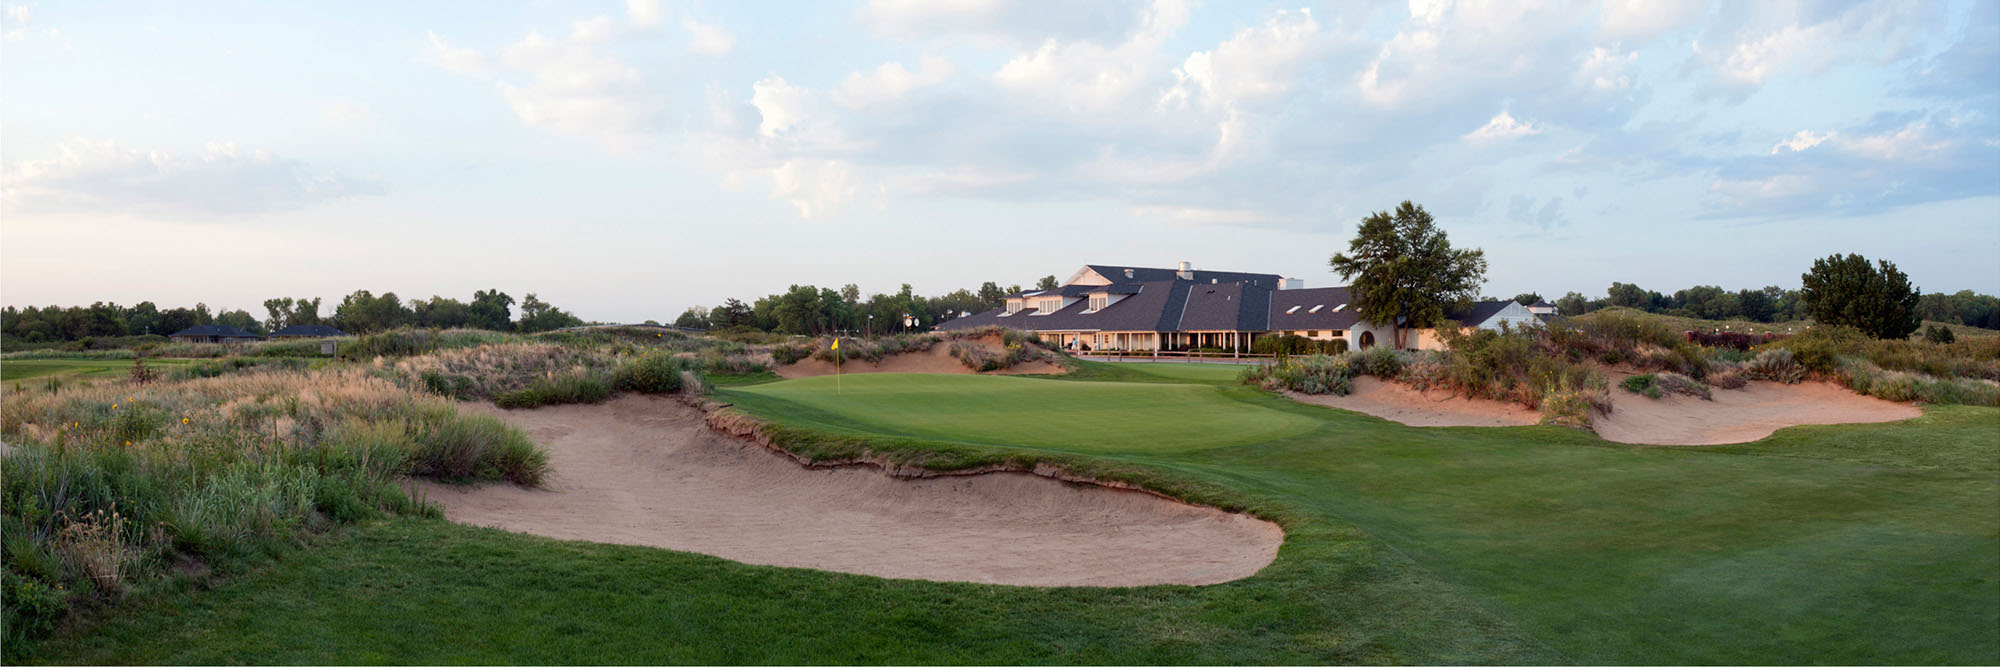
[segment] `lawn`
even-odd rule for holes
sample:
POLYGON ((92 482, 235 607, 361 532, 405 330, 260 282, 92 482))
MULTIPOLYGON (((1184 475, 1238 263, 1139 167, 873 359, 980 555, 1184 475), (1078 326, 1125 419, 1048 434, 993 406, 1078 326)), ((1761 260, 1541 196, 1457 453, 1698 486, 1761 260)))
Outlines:
POLYGON ((1224 397, 1224 393, 1248 393, 1249 389, 1208 385, 1105 382, 1053 382, 1035 378, 944 375, 858 374, 839 379, 825 376, 729 389, 724 395, 756 413, 789 415, 801 425, 832 431, 891 435, 975 444, 1088 452, 1174 452, 1262 442, 1301 434, 1319 426, 1311 417, 1224 397))
MULTIPOLYGON (((104 621, 63 632, 28 657, 51 662, 601 662, 1634 663, 2000 663, 2000 408, 1938 407, 1907 423, 1791 428, 1754 444, 1699 448, 1624 446, 1556 427, 1422 429, 1221 385, 968 376, 848 376, 836 397, 829 377, 735 386, 718 397, 789 426, 910 441, 930 438, 953 447, 1028 448, 1145 467, 1163 476, 1226 488, 1231 499, 1285 523, 1288 539, 1275 564, 1250 579, 1202 588, 1044 589, 905 581, 746 565, 671 551, 547 540, 420 519, 393 520, 334 532, 313 546, 199 592, 168 590, 138 596, 104 621), (1231 429, 1264 429, 1250 441, 1231 429)), ((1085 363, 1084 378, 1128 372, 1085 363)))
MULTIPOLYGON (((0 381, 12 381, 51 376, 73 376, 77 379, 87 380, 101 378, 108 379, 125 378, 136 360, 130 359, 24 359, 0 361, 0 381)), ((163 370, 168 367, 189 363, 187 359, 148 359, 147 364, 163 370)))

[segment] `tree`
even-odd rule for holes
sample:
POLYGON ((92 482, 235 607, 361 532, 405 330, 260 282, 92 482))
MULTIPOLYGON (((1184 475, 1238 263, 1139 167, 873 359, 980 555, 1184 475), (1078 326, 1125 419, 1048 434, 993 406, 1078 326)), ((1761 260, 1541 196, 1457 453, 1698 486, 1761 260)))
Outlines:
POLYGON ((442 296, 434 296, 428 300, 413 300, 410 305, 413 312, 415 322, 418 326, 437 328, 457 328, 469 326, 472 322, 471 308, 468 304, 442 296))
POLYGON ((415 318, 413 312, 404 306, 398 296, 392 292, 386 292, 378 297, 365 289, 356 291, 344 297, 333 316, 341 328, 353 333, 368 333, 390 329, 408 324, 415 318))
POLYGON ((709 318, 705 309, 695 306, 687 309, 673 322, 673 326, 682 328, 701 329, 709 329, 709 318))
POLYGON ((1590 310, 1589 300, 1580 293, 1571 291, 1556 301, 1557 311, 1559 315, 1570 316, 1580 315, 1590 310))
POLYGON ((1884 339, 1905 339, 1920 326, 1918 311, 1921 292, 1910 284, 1907 277, 1890 262, 1883 260, 1873 266, 1862 256, 1851 253, 1845 256, 1835 255, 1815 261, 1810 271, 1802 275, 1801 301, 1806 313, 1822 324, 1854 327, 1874 337, 1884 339))
POLYGON ((497 290, 477 290, 469 307, 469 325, 478 328, 497 331, 507 331, 513 328, 510 308, 515 302, 512 297, 497 290))
POLYGON ((233 327, 260 335, 266 332, 263 326, 256 317, 241 309, 222 312, 215 317, 215 323, 220 325, 233 327))
POLYGON ((1515 295, 1512 300, 1523 306, 1527 306, 1544 301, 1543 297, 1537 293, 1531 292, 1515 295))
POLYGON ((1333 270, 1349 281, 1358 312, 1373 322, 1392 326, 1397 348, 1405 348, 1405 329, 1433 327, 1445 321, 1447 313, 1467 306, 1483 283, 1486 263, 1481 249, 1452 249, 1447 236, 1426 210, 1406 200, 1393 212, 1376 212, 1363 219, 1347 254, 1336 254, 1329 260, 1333 270))
POLYGON ((977 292, 977 297, 979 306, 974 312, 982 312, 1003 306, 1006 293, 994 282, 988 281, 981 284, 977 292))
POLYGON ((710 328, 726 328, 750 325, 754 322, 754 312, 750 306, 735 298, 728 298, 723 305, 718 306, 711 311, 708 319, 710 328))
POLYGON ((1775 302, 1768 290, 1740 290, 1736 295, 1737 304, 1740 315, 1745 319, 1756 322, 1772 322, 1775 309, 1775 302))
POLYGON ((540 300, 536 294, 528 293, 521 302, 521 318, 516 327, 523 333, 533 333, 583 325, 582 319, 540 300))
POLYGON ((1036 290, 1050 290, 1057 289, 1059 285, 1058 279, 1053 275, 1047 275, 1037 281, 1036 290))

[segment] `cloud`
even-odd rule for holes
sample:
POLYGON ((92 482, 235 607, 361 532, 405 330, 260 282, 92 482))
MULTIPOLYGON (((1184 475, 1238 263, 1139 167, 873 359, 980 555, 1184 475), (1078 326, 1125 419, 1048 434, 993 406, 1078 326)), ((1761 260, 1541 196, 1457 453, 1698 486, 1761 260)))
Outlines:
POLYGON ((1598 9, 1600 37, 1608 41, 1635 43, 1647 41, 1682 27, 1700 15, 1705 4, 1699 0, 1605 0, 1598 9))
POLYGON ((729 31, 717 25, 705 24, 689 19, 683 19, 682 26, 690 35, 689 49, 696 54, 713 57, 727 56, 735 47, 735 36, 729 31))
POLYGON ((414 57, 417 62, 439 68, 454 73, 483 79, 489 74, 490 66, 484 55, 474 49, 453 46, 433 31, 427 31, 428 44, 414 57))
POLYGON ((829 97, 833 102, 847 108, 858 109, 887 105, 898 101, 916 90, 944 83, 956 75, 957 69, 952 63, 938 56, 926 56, 921 59, 918 69, 912 72, 899 62, 886 62, 867 75, 859 72, 850 73, 839 87, 830 92, 829 97))
POLYGON ((1272 215, 1249 209, 1227 209, 1185 206, 1153 205, 1133 208, 1134 217, 1148 218, 1176 224, 1205 226, 1206 225, 1243 225, 1267 223, 1275 219, 1272 215))
POLYGON ((1636 63, 1638 54, 1634 52, 1621 52, 1615 48, 1593 47, 1590 55, 1585 60, 1579 71, 1579 76, 1591 88, 1598 91, 1615 91, 1627 89, 1633 84, 1630 69, 1636 63))
POLYGON ((13 206, 32 211, 73 211, 202 217, 242 215, 302 207, 348 197, 381 193, 380 183, 318 171, 305 164, 260 149, 244 150, 232 143, 210 143, 200 155, 184 156, 126 148, 110 141, 81 141, 62 144, 57 158, 10 163, 0 173, 0 191, 13 206))
POLYGON ((31 7, 16 4, 5 6, 4 10, 0 10, 0 35, 4 35, 5 39, 14 39, 27 35, 28 27, 33 21, 34 13, 31 7))
POLYGON ((1840 64, 1855 61, 1894 62, 1910 60, 1922 52, 1915 46, 1942 29, 1947 21, 1940 4, 1922 3, 1911 5, 1882 1, 1854 3, 1843 7, 1813 3, 1742 3, 1723 6, 1732 15, 1712 23, 1691 48, 1689 67, 1703 77, 1702 94, 1740 103, 1775 79, 1812 77, 1840 64))
POLYGON ((658 0, 626 0, 627 13, 630 23, 637 27, 647 28, 659 26, 663 21, 664 16, 658 0))
POLYGON ((1507 217, 1516 222, 1535 226, 1545 232, 1560 227, 1567 227, 1569 223, 1562 210, 1563 197, 1551 197, 1537 209, 1535 198, 1517 195, 1510 198, 1507 217))
POLYGON ((1483 141, 1515 138, 1539 134, 1542 130, 1531 123, 1518 122, 1508 111, 1503 110, 1484 125, 1463 136, 1468 141, 1483 141))
POLYGON ((1277 11, 1267 18, 1263 25, 1242 30, 1210 51, 1192 53, 1175 72, 1180 84, 1167 94, 1170 99, 1198 99, 1209 105, 1253 104, 1280 98, 1293 90, 1297 82, 1297 70, 1320 46, 1320 26, 1307 8, 1294 11, 1277 11))
POLYGON ((1079 40, 1112 41, 1130 33, 1138 25, 1147 0, 1114 0, 1107 2, 1077 2, 1062 0, 872 0, 855 12, 858 21, 877 36, 904 39, 921 39, 1005 46, 1079 40))
MULTIPOLYGON (((495 59, 474 49, 454 47, 433 32, 429 34, 430 44, 416 56, 419 62, 482 81, 492 81, 498 93, 525 125, 547 128, 560 134, 597 137, 614 149, 626 150, 632 141, 656 131, 667 104, 665 95, 646 82, 640 70, 619 57, 609 44, 629 34, 628 26, 605 15, 573 23, 568 35, 553 38, 533 29, 522 39, 499 50, 495 59)), ((636 17, 646 16, 642 7, 636 17)))
POLYGON ((786 161, 770 172, 773 198, 788 200, 797 210, 802 220, 837 213, 842 206, 853 199, 857 189, 851 168, 846 163, 835 160, 794 159, 786 161))
POLYGON ((1811 213, 1861 215, 1912 204, 2000 194, 2000 181, 1991 177, 2000 171, 2000 143, 1993 142, 1995 119, 1974 119, 1941 112, 1923 116, 1887 113, 1855 126, 1820 134, 1803 130, 1772 148, 1769 154, 1743 157, 1722 163, 1710 185, 1709 217, 1762 217, 1811 213))
POLYGON ((1779 154, 1781 150, 1789 150, 1795 152, 1802 151, 1817 145, 1830 138, 1831 134, 1815 134, 1808 130, 1800 130, 1792 137, 1777 143, 1771 150, 1772 155, 1779 154))

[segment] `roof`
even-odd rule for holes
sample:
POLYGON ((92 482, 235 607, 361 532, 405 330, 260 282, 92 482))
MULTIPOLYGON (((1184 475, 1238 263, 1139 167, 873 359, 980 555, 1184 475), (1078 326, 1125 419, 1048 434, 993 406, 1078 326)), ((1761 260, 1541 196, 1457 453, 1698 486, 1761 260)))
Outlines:
POLYGON ((1049 314, 1029 307, 1007 316, 1003 308, 941 322, 940 329, 961 329, 993 325, 1029 331, 1240 331, 1348 329, 1360 318, 1353 307, 1347 306, 1348 288, 1338 287, 1290 290, 1273 290, 1246 283, 1209 284, 1171 280, 1111 286, 1111 293, 1132 292, 1126 297, 1097 312, 1089 312, 1088 300, 1079 300, 1049 314))
POLYGON ((349 335, 344 332, 333 327, 325 325, 295 325, 272 332, 269 336, 274 337, 288 336, 305 337, 337 337, 349 335))
POLYGON ((1534 308, 1555 308, 1556 306, 1547 302, 1539 300, 1532 304, 1529 304, 1525 307, 1534 308))
POLYGON ((1489 301, 1475 302, 1468 309, 1451 314, 1450 318, 1457 321, 1465 326, 1477 326, 1515 303, 1510 300, 1489 301))
POLYGON ((223 325, 211 325, 194 326, 172 333, 169 337, 192 336, 237 337, 257 338, 256 334, 234 327, 223 325))
MULTIPOLYGON (((1174 280, 1178 278, 1178 269, 1101 265, 1087 265, 1084 267, 1115 284, 1143 283, 1174 280)), ((1267 289, 1277 289, 1281 276, 1277 274, 1198 270, 1192 270, 1192 282, 1209 284, 1248 283, 1267 289)))
POLYGON ((1351 292, 1347 286, 1274 291, 1271 296, 1270 319, 1272 330, 1339 330, 1351 328, 1360 318, 1358 310, 1351 302, 1351 292))

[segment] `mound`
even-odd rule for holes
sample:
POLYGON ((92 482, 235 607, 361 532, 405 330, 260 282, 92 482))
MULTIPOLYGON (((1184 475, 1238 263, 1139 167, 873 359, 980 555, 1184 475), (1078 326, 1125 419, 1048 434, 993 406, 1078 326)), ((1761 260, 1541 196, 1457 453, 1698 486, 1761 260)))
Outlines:
MULTIPOLYGON (((1713 401, 1685 395, 1668 395, 1655 400, 1614 388, 1613 413, 1597 417, 1593 430, 1607 440, 1635 444, 1676 445, 1712 445, 1748 442, 1766 438, 1780 428, 1799 425, 1885 422, 1914 418, 1922 414, 1918 408, 1858 394, 1828 382, 1810 382, 1792 385, 1754 381, 1740 390, 1712 389, 1713 401)), ((1612 371, 1614 385, 1632 373, 1612 371)))
MULTIPOLYGON (((850 360, 841 363, 840 373, 918 373, 941 374, 976 374, 949 353, 950 342, 941 342, 924 351, 890 355, 877 362, 850 360)), ((789 379, 833 375, 836 371, 833 363, 808 357, 792 364, 778 367, 775 372, 781 377, 789 379)), ((1065 368, 1045 361, 1030 361, 984 375, 1059 374, 1067 372, 1065 368)), ((996 338, 967 341, 987 348, 991 351, 1005 352, 996 338)))
POLYGON ((1507 426, 1530 425, 1539 423, 1540 413, 1512 403, 1459 396, 1444 392, 1423 392, 1404 384, 1382 380, 1371 376, 1358 376, 1352 379, 1352 392, 1344 397, 1330 394, 1311 395, 1288 391, 1284 394, 1297 401, 1363 413, 1412 426, 1427 427, 1450 426, 1507 426))
POLYGON ((500 485, 472 488, 420 483, 453 521, 557 538, 660 547, 704 553, 746 563, 810 568, 896 578, 1044 586, 1122 586, 1164 584, 1212 584, 1248 577, 1272 562, 1284 537, 1281 528, 1262 520, 1140 493, 1063 482, 1021 472, 905 480, 862 469, 808 469, 708 428, 700 411, 667 399, 632 395, 598 405, 569 405, 514 412, 469 405, 521 427, 550 450, 550 475, 543 491, 500 485))

